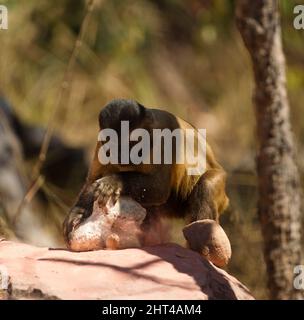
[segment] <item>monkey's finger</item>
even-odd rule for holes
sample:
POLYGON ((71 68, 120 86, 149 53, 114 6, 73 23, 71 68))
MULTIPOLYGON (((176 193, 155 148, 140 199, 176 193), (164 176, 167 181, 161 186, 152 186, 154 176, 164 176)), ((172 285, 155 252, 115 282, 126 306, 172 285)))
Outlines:
POLYGON ((98 200, 98 205, 99 207, 103 207, 106 206, 106 205, 108 202, 110 198, 110 194, 102 192, 98 197, 97 202, 98 200))

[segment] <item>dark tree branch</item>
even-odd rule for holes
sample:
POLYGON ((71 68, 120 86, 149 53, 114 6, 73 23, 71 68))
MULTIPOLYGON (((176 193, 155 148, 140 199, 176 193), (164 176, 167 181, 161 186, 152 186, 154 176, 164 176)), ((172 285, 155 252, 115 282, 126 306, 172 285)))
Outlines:
POLYGON ((285 62, 282 47, 279 13, 277 0, 239 0, 237 4, 236 19, 238 28, 252 60, 255 80, 255 86, 254 99, 258 145, 257 165, 259 196, 258 212, 264 239, 264 254, 267 266, 268 276, 268 282, 271 298, 276 299, 282 299, 303 298, 303 292, 297 290, 293 287, 294 267, 301 263, 301 250, 300 213, 301 209, 299 173, 295 162, 295 150, 289 117, 289 104, 286 89, 285 62))

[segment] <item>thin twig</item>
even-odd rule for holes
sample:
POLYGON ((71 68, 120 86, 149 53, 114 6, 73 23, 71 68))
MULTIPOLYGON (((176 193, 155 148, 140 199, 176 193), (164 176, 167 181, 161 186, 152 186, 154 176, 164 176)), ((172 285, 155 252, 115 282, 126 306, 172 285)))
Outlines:
POLYGON ((63 78, 55 106, 52 114, 49 120, 47 128, 42 145, 40 151, 38 160, 34 171, 37 178, 40 173, 43 164, 46 158, 46 156, 53 133, 54 129, 54 125, 59 108, 60 109, 63 96, 65 91, 69 88, 70 84, 71 76, 71 72, 73 68, 83 42, 84 37, 86 32, 93 9, 94 4, 94 0, 90 0, 87 6, 86 13, 82 22, 80 31, 78 36, 75 42, 73 50, 71 56, 64 74, 63 78))
POLYGON ((77 58, 85 36, 93 10, 95 0, 89 0, 87 5, 85 14, 81 24, 80 31, 76 40, 74 46, 71 56, 68 62, 58 94, 56 102, 54 106, 52 114, 48 122, 47 128, 44 137, 39 154, 38 159, 33 171, 33 180, 28 189, 22 201, 19 206, 14 219, 15 224, 22 210, 23 206, 31 200, 43 184, 44 179, 41 180, 41 170, 46 158, 47 153, 54 130, 54 127, 56 122, 57 116, 62 104, 62 101, 65 91, 69 88, 71 79, 71 73, 77 58))
POLYGON ((59 207, 64 210, 68 210, 69 209, 69 205, 64 201, 54 192, 50 186, 50 184, 44 183, 42 187, 43 190, 49 199, 53 200, 54 203, 58 205, 58 207, 59 207))

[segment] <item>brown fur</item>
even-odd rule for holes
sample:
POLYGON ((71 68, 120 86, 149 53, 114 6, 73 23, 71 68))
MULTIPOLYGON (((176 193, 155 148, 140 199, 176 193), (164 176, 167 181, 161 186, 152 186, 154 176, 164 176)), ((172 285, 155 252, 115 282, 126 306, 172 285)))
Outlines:
MULTIPOLYGON (((98 196, 104 201, 119 194, 130 196, 147 209, 147 220, 149 220, 149 215, 153 215, 156 210, 169 212, 178 217, 184 217, 191 221, 206 219, 212 219, 218 221, 220 213, 227 208, 229 201, 225 191, 226 174, 215 158, 211 148, 208 144, 206 149, 207 157, 206 171, 201 175, 187 175, 188 164, 148 164, 121 166, 117 165, 102 165, 98 159, 98 154, 101 143, 98 141, 86 183, 75 205, 72 209, 64 224, 65 235, 68 240, 68 233, 83 220, 91 214, 92 208, 91 203, 94 199, 91 186, 94 181, 101 178, 102 182, 98 188, 98 196)), ((136 128, 154 129, 162 129, 166 128, 173 130, 177 128, 187 129, 195 127, 185 121, 165 111, 146 108, 136 102, 127 100, 115 100, 109 104, 101 111, 99 119, 100 129, 109 128, 119 130, 120 122, 124 120, 130 120, 130 131, 136 128)))

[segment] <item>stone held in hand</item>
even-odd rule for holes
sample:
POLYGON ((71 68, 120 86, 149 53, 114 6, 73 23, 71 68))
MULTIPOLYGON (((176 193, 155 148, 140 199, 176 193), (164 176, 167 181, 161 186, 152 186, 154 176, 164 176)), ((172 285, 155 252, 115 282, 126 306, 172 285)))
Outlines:
POLYGON ((223 267, 227 265, 231 257, 231 247, 230 242, 224 230, 216 221, 208 219, 196 221, 184 227, 183 232, 186 239, 190 248, 195 251, 203 255, 207 259, 217 266, 219 267, 223 267))
POLYGON ((114 206, 110 200, 105 206, 100 207, 97 200, 94 202, 92 214, 73 231, 71 235, 70 242, 68 246, 71 251, 89 251, 103 249, 120 249, 136 247, 140 247, 141 229, 140 227, 146 216, 146 210, 137 202, 129 197, 123 197, 118 198, 114 206))

